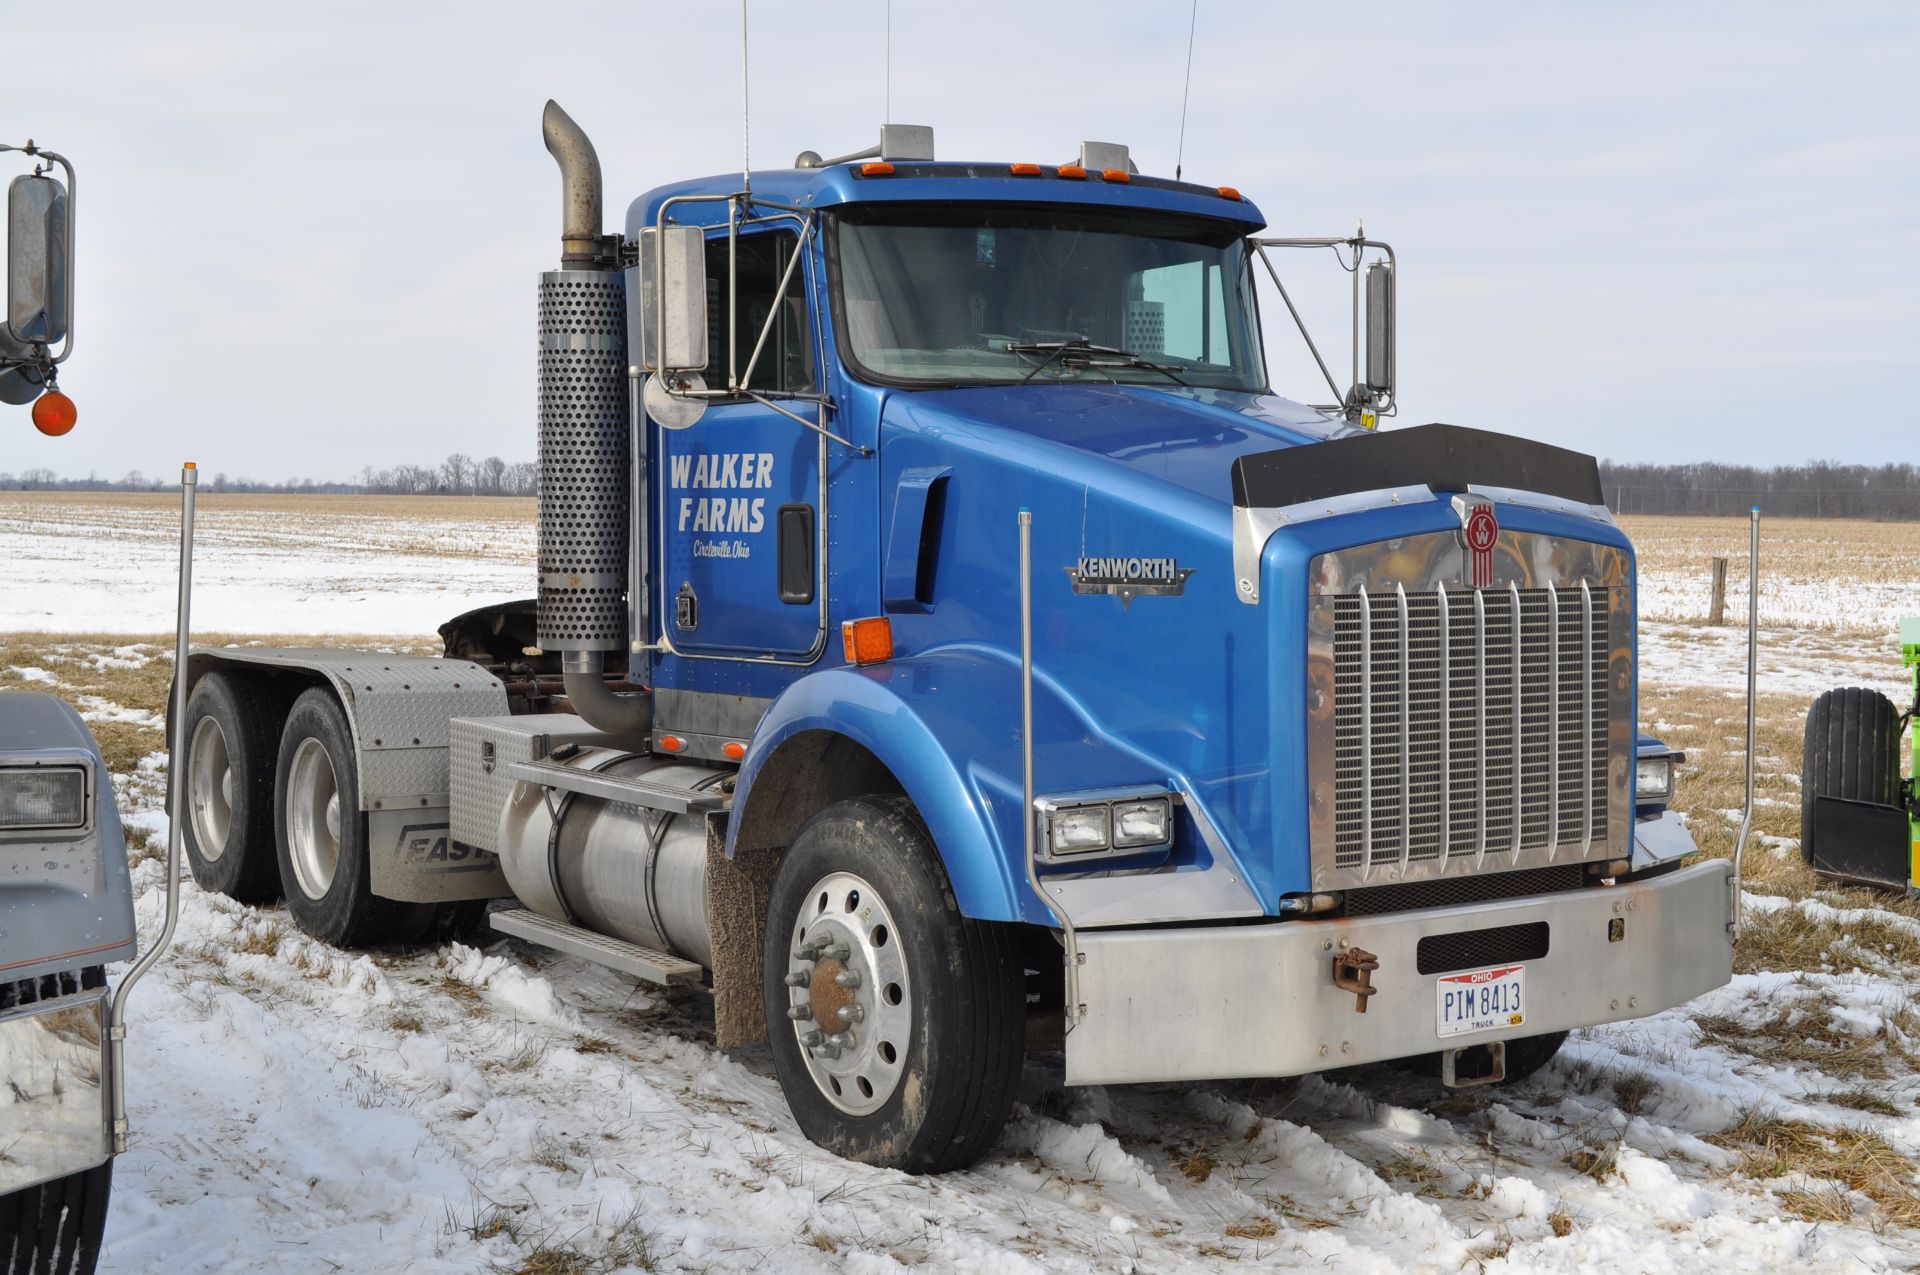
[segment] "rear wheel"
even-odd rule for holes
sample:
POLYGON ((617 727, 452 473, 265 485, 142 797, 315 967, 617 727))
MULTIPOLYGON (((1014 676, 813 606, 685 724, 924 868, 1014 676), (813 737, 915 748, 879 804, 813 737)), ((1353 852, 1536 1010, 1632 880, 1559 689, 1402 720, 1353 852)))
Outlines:
POLYGON ((775 1070, 800 1129, 814 1142, 846 1158, 918 1173, 965 1168, 992 1147, 1007 1119, 1024 1054, 1024 973, 1009 926, 972 921, 960 915, 936 849, 911 804, 902 797, 884 795, 836 803, 809 821, 782 857, 771 892, 762 982, 775 1070))
POLYGON ((330 690, 315 687, 299 696, 289 713, 280 743, 275 828, 279 876, 290 914, 302 932, 342 948, 416 940, 435 916, 434 908, 381 898, 371 892, 367 817, 360 807, 354 748, 344 712, 330 690))
POLYGON ((252 694, 246 681, 222 670, 203 675, 189 697, 183 729, 187 753, 182 771, 187 787, 188 816, 183 833, 191 873, 200 886, 248 903, 268 902, 280 893, 274 855, 273 799, 279 726, 268 698, 252 694))
POLYGON ((1813 815, 1815 798, 1825 796, 1885 805, 1899 805, 1900 713, 1885 695, 1867 688, 1844 688, 1820 694, 1807 715, 1804 740, 1802 787, 1801 855, 1810 864, 1815 862, 1813 815))

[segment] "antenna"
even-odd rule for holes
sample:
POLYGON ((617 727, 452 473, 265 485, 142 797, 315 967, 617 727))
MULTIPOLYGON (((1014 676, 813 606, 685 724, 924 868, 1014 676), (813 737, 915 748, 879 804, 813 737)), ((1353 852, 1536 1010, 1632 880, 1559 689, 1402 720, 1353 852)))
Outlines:
POLYGON ((743 193, 750 193, 750 137, 749 114, 748 7, 748 0, 741 0, 742 68, 742 119, 743 141, 743 193))
POLYGON ((891 0, 885 0, 885 94, 883 122, 891 122, 893 118, 891 111, 891 0))
POLYGON ((1189 47, 1187 53, 1185 76, 1183 83, 1182 103, 1176 159, 1176 182, 1181 178, 1184 147, 1184 133, 1187 116, 1188 99, 1190 87, 1192 59, 1197 16, 1198 0, 1193 0, 1190 15, 1189 47))

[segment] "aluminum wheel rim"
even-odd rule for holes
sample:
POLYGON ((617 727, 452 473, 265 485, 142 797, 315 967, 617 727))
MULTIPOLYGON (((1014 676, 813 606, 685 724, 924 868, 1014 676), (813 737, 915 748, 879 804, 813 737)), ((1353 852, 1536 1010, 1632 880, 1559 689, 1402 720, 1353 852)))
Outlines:
POLYGON ((325 897, 333 884, 339 863, 341 822, 340 799, 334 769, 324 746, 318 738, 307 737, 297 747, 288 771, 286 821, 289 855, 299 887, 307 897, 316 901, 325 897))
POLYGON ((852 873, 837 872, 820 879, 807 894, 797 921, 786 974, 791 1025, 810 1074, 821 1094, 839 1110, 856 1116, 871 1113, 884 1105, 900 1085, 911 1037, 912 992, 902 941, 887 902, 868 881, 852 873))
POLYGON ((229 751, 223 730, 213 717, 203 717, 195 726, 189 745, 188 784, 191 826, 202 858, 209 862, 217 861, 225 853, 232 828, 233 776, 229 751))

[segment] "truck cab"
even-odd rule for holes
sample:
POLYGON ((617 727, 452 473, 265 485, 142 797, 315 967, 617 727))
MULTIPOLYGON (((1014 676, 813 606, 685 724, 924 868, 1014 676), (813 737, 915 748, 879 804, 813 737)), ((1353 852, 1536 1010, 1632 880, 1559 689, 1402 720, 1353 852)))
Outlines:
POLYGON ((544 133, 563 175, 562 261, 540 278, 538 606, 463 619, 443 661, 325 652, 198 652, 191 676, 216 675, 230 757, 256 800, 217 870, 270 892, 269 834, 295 921, 334 942, 420 936, 429 907, 506 895, 492 927, 654 979, 710 987, 722 1046, 764 1039, 800 1129, 842 1155, 922 1171, 962 1167, 987 1151, 1005 1119, 1030 1033, 1061 1051, 1068 1084, 1294 1075, 1361 1062, 1432 1056, 1447 1085, 1501 1082, 1539 1069, 1573 1028, 1653 1013, 1727 982, 1731 968, 1729 865, 1682 865, 1693 845, 1667 808, 1674 757, 1636 734, 1634 549, 1606 509, 1591 456, 1449 424, 1378 430, 1395 412, 1392 249, 1374 240, 1263 238, 1264 216, 1239 191, 1140 174, 1123 147, 1085 143, 1075 163, 936 161, 930 130, 889 126, 869 152, 663 186, 631 202, 621 231, 603 234, 598 161, 583 131, 549 102, 544 133), (1298 246, 1331 250, 1354 278, 1352 380, 1342 389, 1302 325, 1332 401, 1316 406, 1274 392, 1262 348, 1260 305, 1294 307, 1272 258, 1298 246))

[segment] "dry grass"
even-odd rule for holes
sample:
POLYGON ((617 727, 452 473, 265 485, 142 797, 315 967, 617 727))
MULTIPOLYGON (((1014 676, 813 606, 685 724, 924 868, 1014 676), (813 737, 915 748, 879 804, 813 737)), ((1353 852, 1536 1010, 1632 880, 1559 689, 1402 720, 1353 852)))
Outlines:
POLYGON ((1857 1193, 1874 1202, 1883 1223, 1904 1228, 1920 1226, 1920 1193, 1916 1193, 1913 1162, 1872 1131, 1856 1128, 1826 1129, 1755 1110, 1738 1125, 1707 1140, 1739 1153, 1738 1173, 1761 1180, 1789 1179, 1792 1183, 1780 1195, 1782 1206, 1809 1221, 1846 1221, 1855 1215, 1849 1193, 1857 1193))
POLYGON ((1240 1220, 1229 1224, 1225 1229, 1225 1234, 1231 1238, 1262 1240, 1271 1238, 1278 1233, 1278 1226, 1272 1219, 1265 1217, 1254 1217, 1240 1220))

